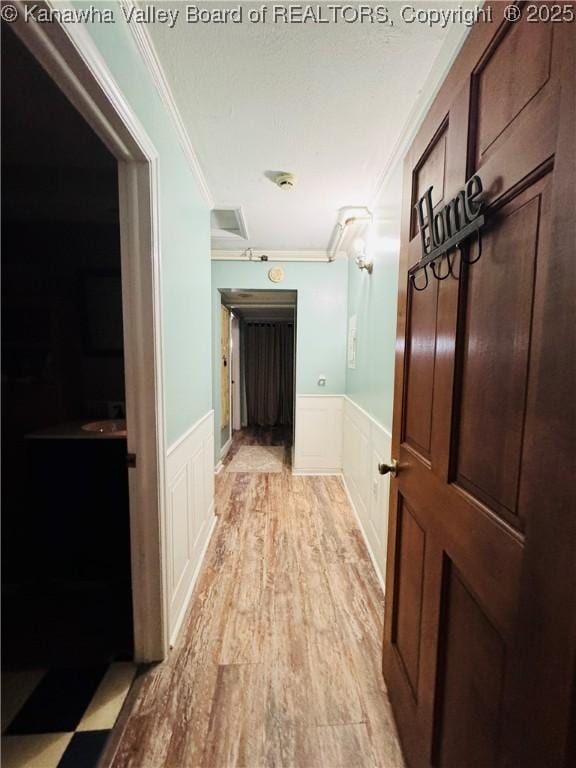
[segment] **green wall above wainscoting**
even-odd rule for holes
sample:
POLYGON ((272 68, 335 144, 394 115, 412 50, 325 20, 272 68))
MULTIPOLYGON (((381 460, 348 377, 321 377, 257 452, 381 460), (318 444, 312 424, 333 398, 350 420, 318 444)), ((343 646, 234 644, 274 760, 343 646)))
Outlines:
MULTIPOLYGON (((220 417, 219 412, 220 371, 219 362, 219 335, 220 289, 296 290, 298 294, 297 317, 296 394, 344 394, 346 381, 345 367, 346 357, 347 293, 348 267, 345 259, 339 259, 332 263, 320 262, 282 262, 212 261, 213 345, 215 435, 219 434, 220 417), (286 278, 279 284, 272 283, 267 276, 270 267, 282 266, 286 278), (326 386, 318 386, 318 376, 326 376, 326 386)), ((217 457, 221 447, 216 445, 217 457)))
POLYGON ((346 394, 387 430, 391 433, 394 390, 394 371, 397 316, 397 302, 400 236, 400 205, 402 194, 402 165, 400 161, 390 174, 387 182, 373 211, 374 219, 366 235, 367 253, 373 260, 373 271, 371 275, 358 269, 351 256, 348 262, 348 318, 356 315, 356 368, 346 368, 346 394))
MULTIPOLYGON (((348 317, 356 315, 356 367, 346 369, 346 394, 390 432, 391 431, 394 387, 394 367, 398 276, 398 239, 389 235, 380 234, 380 246, 374 251, 374 268, 372 276, 358 269, 351 259, 349 267, 348 317)), ((380 228, 376 222, 376 232, 380 228)))
MULTIPOLYGON (((171 118, 152 80, 118 4, 105 2, 97 4, 99 8, 114 9, 116 24, 86 24, 87 28, 118 85, 135 112, 159 154, 159 170, 162 312, 163 331, 167 446, 173 443, 211 409, 211 346, 209 329, 211 315, 210 282, 210 217, 209 206, 202 196, 199 185, 182 150, 171 118)), ((76 2, 77 7, 88 7, 90 3, 76 2)))
MULTIPOLYGON (((359 271, 351 259, 332 262, 282 262, 287 278, 276 286, 267 279, 271 263, 236 261, 214 261, 210 267, 210 209, 201 194, 199 185, 181 148, 170 116, 158 93, 117 3, 107 2, 99 5, 115 9, 116 24, 89 24, 85 25, 122 91, 134 109, 159 154, 162 296, 167 444, 172 444, 214 406, 215 412, 215 435, 219 436, 219 364, 212 379, 212 361, 220 359, 217 344, 219 300, 218 288, 298 290, 297 394, 346 394, 389 430, 392 424, 394 360, 398 259, 400 172, 392 173, 388 191, 375 210, 373 233, 374 274, 359 271), (356 369, 346 368, 347 323, 350 315, 357 315, 356 369), (318 387, 318 376, 326 376, 326 387, 318 387)), ((89 3, 76 1, 74 5, 87 7, 89 3)))

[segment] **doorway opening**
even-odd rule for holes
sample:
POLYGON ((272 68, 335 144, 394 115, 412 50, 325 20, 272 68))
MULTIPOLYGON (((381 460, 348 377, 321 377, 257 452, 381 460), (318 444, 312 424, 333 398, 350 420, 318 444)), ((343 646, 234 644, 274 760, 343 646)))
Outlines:
POLYGON ((220 403, 221 459, 225 458, 233 444, 237 447, 245 443, 252 445, 281 445, 292 448, 295 420, 296 343, 297 291, 284 290, 239 290, 220 290, 220 403))
MULTIPOLYGON (((3 521, 2 554, 3 731, 10 755, 18 759, 19 740, 66 733, 72 738, 99 687, 107 680, 129 684, 133 671, 134 635, 133 630, 129 496, 118 164, 117 160, 11 29, 2 29, 2 186, 2 499, 3 521)), ((109 729, 102 721, 91 733, 109 729)))

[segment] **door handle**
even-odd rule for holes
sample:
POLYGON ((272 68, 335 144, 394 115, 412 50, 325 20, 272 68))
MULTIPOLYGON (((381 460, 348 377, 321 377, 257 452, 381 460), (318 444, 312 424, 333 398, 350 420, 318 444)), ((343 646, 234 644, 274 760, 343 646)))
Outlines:
POLYGON ((380 463, 378 465, 378 470, 379 474, 384 475, 389 474, 393 477, 397 476, 399 469, 399 465, 397 459, 392 459, 390 464, 380 463))

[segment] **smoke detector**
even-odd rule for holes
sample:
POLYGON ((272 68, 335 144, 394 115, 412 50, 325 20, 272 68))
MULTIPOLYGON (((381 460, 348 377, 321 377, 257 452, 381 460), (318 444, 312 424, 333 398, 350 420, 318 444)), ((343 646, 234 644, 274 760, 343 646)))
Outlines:
POLYGON ((296 176, 291 173, 279 173, 276 177, 275 182, 281 189, 288 190, 292 189, 296 183, 296 176))

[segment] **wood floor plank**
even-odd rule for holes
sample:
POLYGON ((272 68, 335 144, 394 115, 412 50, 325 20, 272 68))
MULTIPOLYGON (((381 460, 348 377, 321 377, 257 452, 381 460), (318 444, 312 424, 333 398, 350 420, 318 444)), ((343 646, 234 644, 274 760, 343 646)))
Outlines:
POLYGON ((236 766, 246 768, 252 768, 263 765, 265 749, 266 694, 264 668, 261 664, 220 665, 202 764, 205 768, 218 768, 226 766, 236 766))
POLYGON ((366 639, 372 642, 375 647, 380 648, 382 644, 384 601, 380 586, 371 564, 364 562, 357 563, 335 562, 327 565, 326 572, 331 598, 336 610, 338 624, 346 635, 349 642, 359 641, 366 639))
POLYGON ((266 609, 266 603, 271 600, 270 588, 265 581, 265 574, 261 564, 260 567, 240 568, 234 572, 234 579, 227 607, 227 618, 224 628, 219 660, 220 665, 259 663, 263 661, 264 653, 264 646, 268 628, 268 613, 266 609))
POLYGON ((314 736, 318 743, 318 750, 322 766, 329 766, 333 768, 373 768, 378 765, 377 759, 373 753, 367 729, 364 723, 335 726, 323 726, 315 729, 314 736))
POLYGON ((295 539, 293 533, 293 527, 287 515, 268 515, 265 548, 265 558, 267 569, 272 572, 290 572, 299 570, 299 563, 295 539))
POLYGON ((182 674, 174 685, 174 689, 178 696, 178 713, 176 718, 172 721, 174 725, 163 765, 175 768, 182 766, 191 766, 195 768, 203 765, 205 748, 209 732, 214 698, 218 684, 219 666, 215 663, 205 665, 200 664, 182 674))
POLYGON ((326 562, 369 562, 369 555, 357 523, 347 502, 340 504, 332 500, 329 489, 334 493, 335 481, 341 483, 340 479, 319 477, 309 478, 314 511, 313 524, 317 532, 326 562))
POLYGON ((354 668, 352 667, 350 656, 337 631, 332 630, 323 632, 311 631, 308 636, 308 661, 310 676, 310 687, 314 704, 309 714, 311 723, 319 725, 350 724, 364 721, 365 716, 354 668))
MULTIPOLYGON (((114 768, 354 768, 405 768, 380 666, 383 607, 383 594, 340 478, 293 476, 288 449, 282 473, 218 473, 215 485, 219 520, 207 553, 178 642, 167 660, 147 672, 110 763, 114 768)), ((241 445, 284 444, 287 430, 246 430, 236 436, 224 463, 226 467, 241 445)))

